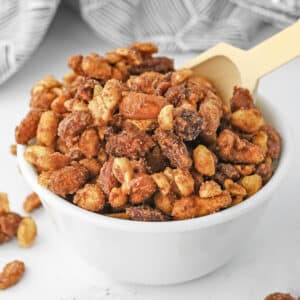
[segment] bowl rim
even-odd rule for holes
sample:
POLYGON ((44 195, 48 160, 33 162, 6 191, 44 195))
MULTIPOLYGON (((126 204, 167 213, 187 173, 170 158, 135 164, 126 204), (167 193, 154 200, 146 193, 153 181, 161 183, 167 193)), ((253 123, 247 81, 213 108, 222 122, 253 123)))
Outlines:
POLYGON ((282 152, 275 172, 271 179, 264 187, 251 197, 237 205, 213 214, 192 219, 178 220, 167 222, 148 222, 127 220, 110 217, 85 210, 78 207, 55 194, 37 183, 37 175, 33 167, 24 159, 23 154, 26 146, 22 145, 17 145, 17 152, 18 164, 25 179, 29 185, 40 197, 42 202, 45 202, 46 206, 52 206, 66 214, 75 217, 79 220, 83 220, 94 224, 98 226, 104 226, 116 230, 134 232, 149 232, 153 233, 174 232, 181 232, 194 230, 211 226, 227 222, 240 216, 252 210, 256 207, 264 203, 278 186, 287 173, 292 157, 294 147, 289 127, 283 113, 275 109, 272 103, 259 95, 258 106, 263 106, 267 113, 272 116, 272 121, 281 135, 282 141, 282 152))

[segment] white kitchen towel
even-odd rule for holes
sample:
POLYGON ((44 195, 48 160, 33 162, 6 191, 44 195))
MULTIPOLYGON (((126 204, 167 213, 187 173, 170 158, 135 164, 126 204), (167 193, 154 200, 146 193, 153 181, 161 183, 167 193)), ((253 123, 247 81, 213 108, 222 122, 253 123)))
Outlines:
POLYGON ((69 0, 67 1, 79 10, 83 18, 94 30, 101 39, 108 40, 119 46, 128 44, 133 41, 152 41, 158 44, 163 51, 177 51, 204 50, 220 41, 227 42, 240 47, 248 47, 249 42, 256 33, 268 21, 279 27, 284 27, 296 20, 300 13, 300 0, 201 0, 122 0, 118 1, 112 0, 69 0))
MULTIPOLYGON (((91 27, 101 39, 108 41, 117 46, 123 46, 135 41, 153 41, 164 51, 201 51, 221 41, 230 43, 243 48, 247 48, 249 43, 258 30, 268 22, 278 27, 284 27, 296 20, 300 15, 300 0, 65 0, 79 11, 82 17, 91 27)), ((60 0, 0 0, 0 84, 4 81, 21 67, 37 47, 45 34, 58 6, 60 0)))
POLYGON ((0 83, 3 82, 18 70, 31 55, 43 38, 59 4, 59 0, 0 0, 0 83))

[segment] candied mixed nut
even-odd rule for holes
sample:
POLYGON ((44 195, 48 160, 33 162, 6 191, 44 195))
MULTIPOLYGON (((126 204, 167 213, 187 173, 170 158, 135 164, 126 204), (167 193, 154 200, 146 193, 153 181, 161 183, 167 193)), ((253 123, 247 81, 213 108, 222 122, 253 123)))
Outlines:
MULTIPOLYGON (((234 89, 230 108, 225 105, 211 82, 204 78, 194 75, 190 69, 174 70, 172 59, 152 56, 158 50, 152 43, 135 43, 127 48, 119 48, 102 56, 92 53, 86 56, 77 55, 69 58, 69 65, 73 71, 65 76, 61 83, 52 77, 45 77, 32 88, 29 112, 15 130, 16 143, 27 145, 24 156, 27 161, 35 167, 39 177, 39 183, 58 195, 84 209, 116 218, 144 221, 161 221, 185 219, 208 215, 240 203, 258 191, 271 178, 280 155, 281 141, 279 134, 266 120, 255 104, 248 90, 238 87, 234 89)), ((30 219, 22 219, 20 229, 30 226, 30 219)), ((14 228, 9 229, 2 238, 15 234, 14 228)), ((32 195, 33 208, 39 205, 32 195)), ((21 245, 28 246, 28 241, 22 240, 21 245)), ((5 210, 5 204, 1 204, 0 209, 5 210)), ((34 236, 33 228, 28 235, 34 236)))

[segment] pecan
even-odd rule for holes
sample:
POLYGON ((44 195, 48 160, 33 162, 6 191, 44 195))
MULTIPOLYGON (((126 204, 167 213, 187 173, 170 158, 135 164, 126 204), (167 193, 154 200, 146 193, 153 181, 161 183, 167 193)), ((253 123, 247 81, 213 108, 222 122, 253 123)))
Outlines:
POLYGON ((174 134, 174 133, 162 130, 158 128, 159 129, 156 129, 154 137, 157 141, 164 155, 169 159, 172 166, 177 167, 183 169, 188 169, 192 166, 192 161, 186 146, 180 138, 174 134))
POLYGON ((155 145, 151 137, 145 133, 137 131, 122 131, 121 133, 110 136, 107 141, 106 146, 106 152, 114 156, 123 156, 132 159, 138 159, 141 157, 145 157, 146 153, 155 145))
POLYGON ((169 218, 160 211, 156 209, 154 209, 148 206, 139 206, 133 207, 135 206, 126 208, 126 213, 129 217, 131 220, 138 221, 147 221, 149 222, 154 221, 154 222, 161 221, 165 221, 169 218))
POLYGON ((106 196, 108 196, 113 188, 118 186, 119 184, 117 180, 113 174, 112 169, 113 163, 113 159, 109 159, 108 161, 104 163, 100 171, 100 174, 97 180, 97 182, 106 196))

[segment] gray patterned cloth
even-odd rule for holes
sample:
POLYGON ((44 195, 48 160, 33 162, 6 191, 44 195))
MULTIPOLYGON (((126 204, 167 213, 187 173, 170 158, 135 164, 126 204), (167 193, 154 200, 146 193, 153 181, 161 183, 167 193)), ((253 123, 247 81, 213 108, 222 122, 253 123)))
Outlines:
MULTIPOLYGON (((81 16, 91 27, 101 39, 109 41, 117 46, 129 44, 133 41, 154 41, 163 51, 201 51, 221 41, 230 43, 240 47, 247 47, 256 32, 268 22, 278 27, 283 27, 295 21, 300 15, 300 0, 150 0, 65 0, 79 12, 81 16)), ((10 76, 19 69, 35 50, 45 34, 58 6, 60 0, 0 0, 0 83, 4 82, 10 76)))

